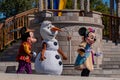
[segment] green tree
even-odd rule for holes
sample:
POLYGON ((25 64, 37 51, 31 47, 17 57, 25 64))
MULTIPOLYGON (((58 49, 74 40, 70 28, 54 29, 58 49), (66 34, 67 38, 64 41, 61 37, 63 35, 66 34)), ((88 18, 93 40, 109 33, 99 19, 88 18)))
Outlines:
POLYGON ((5 12, 7 17, 9 17, 19 13, 30 9, 33 8, 33 3, 37 1, 38 0, 2 0, 1 4, 0 5, 1 9, 0 7, 0 12, 5 12))
MULTIPOLYGON (((109 14, 109 12, 110 8, 109 8, 107 3, 104 4, 102 0, 90 0, 90 10, 92 11, 96 11, 109 14)), ((73 7, 73 0, 67 0, 66 10, 67 9, 72 9, 73 7)), ((80 0, 78 0, 77 5, 78 9, 80 9, 80 0)))
POLYGON ((73 1, 71 0, 67 0, 66 7, 66 9, 72 9, 73 7, 73 1))
POLYGON ((39 0, 34 0, 35 6, 37 8, 39 4, 39 0))
POLYGON ((104 13, 108 13, 107 14, 109 13, 109 9, 110 9, 107 4, 107 3, 104 4, 102 0, 90 0, 90 7, 91 11, 96 11, 104 13))

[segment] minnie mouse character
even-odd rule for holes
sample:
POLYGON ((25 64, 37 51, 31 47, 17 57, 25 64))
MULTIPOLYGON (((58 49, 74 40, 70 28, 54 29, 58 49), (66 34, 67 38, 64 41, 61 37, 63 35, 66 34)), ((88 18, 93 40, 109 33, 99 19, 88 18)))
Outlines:
POLYGON ((75 69, 80 70, 82 70, 81 75, 82 76, 89 76, 90 71, 94 70, 93 69, 94 60, 93 59, 93 55, 94 53, 92 49, 92 45, 96 40, 95 30, 91 28, 85 29, 87 28, 83 27, 79 29, 79 34, 84 37, 81 39, 83 39, 79 46, 80 47, 77 51, 78 53, 78 55, 75 62, 75 69))
POLYGON ((18 54, 16 58, 16 59, 19 63, 17 71, 17 73, 22 73, 24 70, 28 73, 26 74, 31 74, 32 73, 31 64, 31 58, 32 56, 36 56, 36 53, 34 52, 32 52, 31 47, 32 49, 32 44, 36 42, 37 40, 34 36, 34 35, 33 31, 35 30, 28 29, 25 27, 23 27, 23 29, 22 27, 20 31, 21 37, 22 42, 19 49, 18 54))

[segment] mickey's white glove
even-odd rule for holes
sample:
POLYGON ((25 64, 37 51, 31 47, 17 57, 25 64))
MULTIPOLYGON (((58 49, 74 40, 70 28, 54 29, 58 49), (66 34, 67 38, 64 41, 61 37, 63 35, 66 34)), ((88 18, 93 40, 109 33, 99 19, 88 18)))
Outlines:
POLYGON ((34 54, 32 54, 34 58, 35 57, 37 56, 37 53, 33 51, 32 53, 34 54))

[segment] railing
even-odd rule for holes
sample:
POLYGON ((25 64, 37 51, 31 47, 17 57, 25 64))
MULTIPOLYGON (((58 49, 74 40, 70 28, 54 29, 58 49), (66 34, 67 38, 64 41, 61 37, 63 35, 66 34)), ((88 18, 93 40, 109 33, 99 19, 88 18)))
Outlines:
POLYGON ((3 48, 3 23, 0 23, 0 50, 4 49, 3 48))
POLYGON ((58 16, 59 13, 63 13, 60 15, 64 16, 62 14, 69 12, 70 14, 70 12, 73 13, 78 13, 80 17, 81 16, 84 16, 85 15, 85 11, 83 10, 58 10, 52 9, 48 9, 43 11, 49 11, 53 12, 54 16, 58 16))
POLYGON ((28 17, 29 14, 33 14, 39 11, 37 10, 39 9, 35 8, 30 10, 29 10, 16 15, 6 19, 3 23, 0 23, 0 50, 5 49, 3 48, 11 43, 11 42, 16 40, 20 38, 20 36, 19 32, 20 28, 24 27, 28 27, 29 24, 28 17))
POLYGON ((105 38, 109 40, 113 40, 111 41, 116 42, 119 40, 120 33, 119 35, 119 28, 120 22, 119 24, 120 20, 120 17, 113 16, 105 14, 102 14, 103 18, 102 16, 102 21, 104 26, 103 33, 103 38, 105 38))

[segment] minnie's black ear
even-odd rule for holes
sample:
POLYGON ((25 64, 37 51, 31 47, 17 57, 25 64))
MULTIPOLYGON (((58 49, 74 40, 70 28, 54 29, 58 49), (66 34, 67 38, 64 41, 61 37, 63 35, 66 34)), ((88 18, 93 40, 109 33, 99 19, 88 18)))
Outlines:
POLYGON ((85 36, 86 34, 86 30, 88 30, 84 27, 80 28, 78 32, 80 34, 78 35, 85 36))
POLYGON ((22 27, 24 28, 21 28, 20 33, 20 35, 23 35, 26 31, 27 30, 26 27, 22 27))

